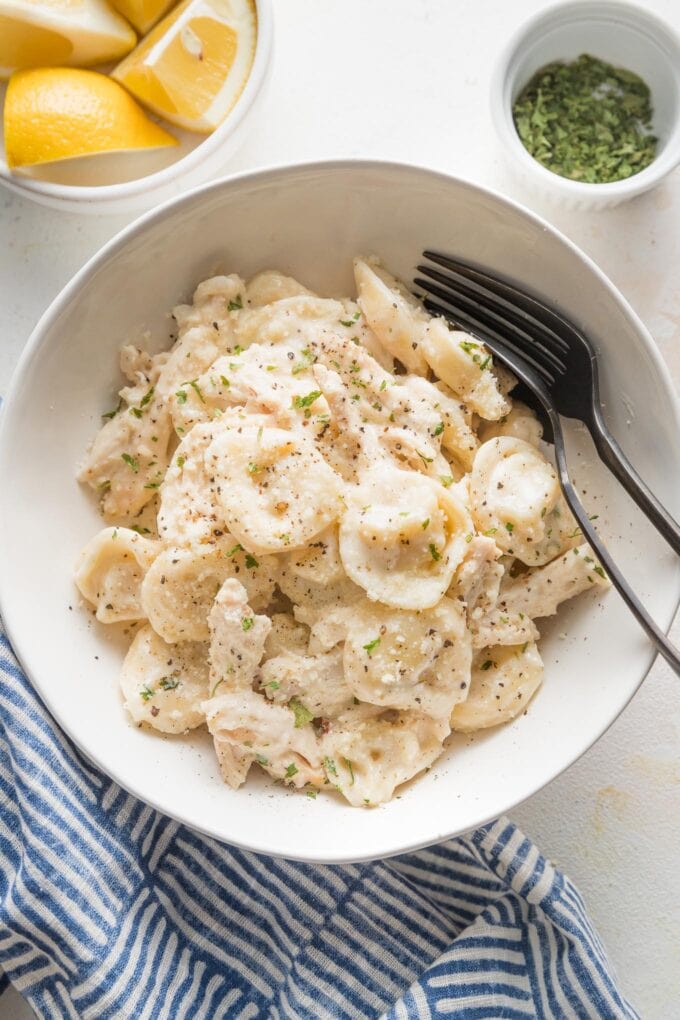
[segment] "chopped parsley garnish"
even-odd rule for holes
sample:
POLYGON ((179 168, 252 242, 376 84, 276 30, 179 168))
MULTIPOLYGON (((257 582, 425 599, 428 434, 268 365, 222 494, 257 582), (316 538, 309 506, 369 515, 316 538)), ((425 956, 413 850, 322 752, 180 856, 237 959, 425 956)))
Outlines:
POLYGON ((329 775, 337 776, 337 769, 334 760, 328 757, 324 757, 323 764, 324 768, 329 775))
POLYGON ((350 773, 351 779, 350 787, 353 786, 355 782, 355 779, 352 762, 348 759, 344 758, 344 762, 350 773))
POLYGON ((352 318, 348 320, 339 320, 341 325, 348 327, 352 327, 356 321, 360 318, 360 312, 356 312, 352 318))
POLYGON ((249 474, 254 474, 258 473, 263 470, 262 466, 254 462, 249 462, 247 468, 249 474))
POLYGON ((237 544, 229 551, 225 554, 229 557, 233 557, 236 553, 243 550, 242 544, 237 544))
POLYGON ((132 525, 130 529, 141 535, 145 535, 151 533, 149 528, 144 527, 137 525, 132 525))
POLYGON ((229 301, 228 304, 228 310, 231 311, 240 310, 243 308, 242 299, 240 293, 236 298, 229 301))
POLYGON ((318 794, 318 791, 312 787, 312 788, 306 790, 306 796, 310 798, 311 799, 316 799, 318 794))
POLYGON ((120 398, 117 407, 108 412, 102 414, 101 417, 105 419, 111 419, 117 415, 124 405, 124 402, 122 398, 120 398))
POLYGON ((484 537, 490 537, 497 533, 497 528, 493 527, 483 532, 484 537))
POLYGON ((142 699, 145 703, 151 698, 153 697, 154 693, 153 689, 145 685, 140 691, 140 695, 142 699))
POLYGON ((425 456, 421 451, 417 450, 416 453, 425 464, 428 464, 433 462, 433 458, 425 456))
POLYGON ((434 561, 439 561, 441 558, 441 554, 433 543, 431 543, 428 548, 431 556, 434 561))
POLYGON ((506 522, 505 525, 506 530, 507 530, 511 535, 514 530, 514 524, 510 522, 506 522))
POLYGON ((177 459, 177 466, 181 469, 182 469, 187 459, 183 456, 179 456, 177 459))
POLYGON ((481 664, 480 669, 484 671, 486 671, 491 668, 492 665, 494 665, 493 661, 489 659, 488 659, 483 663, 481 664))
POLYGON ((465 537, 465 541, 469 544, 473 539, 473 535, 472 533, 468 533, 465 537))
POLYGON ((178 403, 182 404, 186 403, 187 398, 187 394, 185 390, 180 389, 175 393, 178 403))
POLYGON ((259 561, 251 554, 247 554, 245 558, 245 564, 248 569, 253 569, 259 567, 259 561))
POLYGON ((593 568, 594 572, 598 574, 601 577, 606 580, 607 576, 603 568, 599 565, 595 565, 593 568))
POLYGON ((289 706, 294 713, 295 719, 295 728, 300 728, 313 720, 314 716, 299 700, 298 698, 294 698, 289 702, 289 706))
POLYGON ((450 487, 453 484, 454 480, 453 476, 441 475, 443 476, 439 476, 440 483, 446 488, 450 487))
MULTIPOLYGON (((206 403, 202 392, 196 379, 186 381, 181 385, 186 386, 190 386, 196 393, 202 403, 206 403)), ((179 391, 184 392, 184 399, 179 402, 184 403, 186 400, 186 395, 185 391, 179 391)), ((179 397, 179 392, 178 392, 177 396, 179 397)))
POLYGON ((380 645, 381 641, 380 637, 377 637, 363 646, 364 650, 366 650, 368 655, 371 656, 374 650, 380 645))
POLYGON ((223 375, 220 375, 220 380, 221 384, 225 387, 228 388, 230 387, 230 383, 228 379, 223 375))
POLYGON ((386 380, 383 380, 379 388, 381 392, 384 392, 387 388, 387 384, 386 380))
POLYGON ((267 684, 268 688, 272 690, 278 690, 281 686, 279 681, 272 681, 267 684))
POLYGON ((175 677, 171 676, 165 676, 160 679, 159 684, 160 688, 165 691, 172 690, 176 689, 180 684, 180 680, 175 677))
POLYGON ((657 150, 657 138, 653 135, 651 91, 643 79, 629 70, 611 65, 596 57, 583 53, 576 60, 551 62, 537 70, 513 103, 513 119, 520 139, 529 153, 552 172, 573 180, 600 184, 627 178, 641 171, 653 161, 657 150))
POLYGON ((287 766, 285 774, 286 778, 291 778, 298 773, 298 767, 293 763, 291 763, 287 766))
POLYGON ((479 364, 480 371, 482 371, 487 368, 487 367, 491 360, 491 356, 487 354, 487 357, 482 361, 479 364))
POLYGON ((308 369, 313 364, 317 357, 311 352, 309 348, 306 348, 301 351, 301 355, 304 360, 295 364, 291 370, 293 375, 296 375, 308 369))
POLYGON ((247 632, 253 627, 254 623, 254 617, 244 617, 241 622, 243 631, 247 632))
POLYGON ((472 352, 479 349, 479 344, 471 341, 461 341, 459 344, 460 349, 469 355, 472 355, 472 352))
POLYGON ((441 422, 437 425, 432 434, 435 438, 443 433, 445 426, 443 421, 439 421, 441 422))
POLYGON ((256 753, 255 757, 258 764, 265 766, 269 765, 269 759, 263 755, 256 753))
POLYGON ((303 409, 311 407, 314 403, 322 394, 320 390, 314 390, 304 396, 294 396, 292 406, 296 409, 303 409))
POLYGON ((430 523, 430 518, 426 518, 422 523, 421 526, 422 530, 426 530, 430 523))
POLYGON ((155 482, 150 482, 145 484, 144 488, 147 489, 157 489, 160 487, 161 483, 160 481, 153 481, 155 482))
POLYGON ((141 408, 133 407, 129 408, 130 413, 137 418, 141 418, 143 414, 141 408))
POLYGON ((121 456, 123 461, 131 468, 134 473, 137 473, 139 470, 139 464, 138 460, 128 453, 123 453, 121 456))

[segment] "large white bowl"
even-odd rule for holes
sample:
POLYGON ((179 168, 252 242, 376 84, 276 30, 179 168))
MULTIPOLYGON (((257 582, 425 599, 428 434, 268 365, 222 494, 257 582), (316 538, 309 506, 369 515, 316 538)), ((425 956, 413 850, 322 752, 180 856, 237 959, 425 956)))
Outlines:
MULTIPOLYGON (((352 290, 350 256, 377 251, 408 282, 424 246, 453 252, 521 281, 568 313, 587 330, 600 347, 607 416, 617 437, 648 482, 676 514, 680 508, 680 431, 676 402, 653 341, 618 292, 581 252, 539 218, 494 193, 432 171, 390 163, 338 162, 268 170, 214 183, 145 216, 115 238, 68 285, 38 324, 18 368, 0 425, 0 606, 12 642, 31 679, 57 720, 89 757, 128 790, 164 812, 222 840, 268 854, 322 862, 340 862, 394 854, 445 839, 507 811, 567 768, 606 730, 639 686, 654 657, 649 644, 613 591, 596 602, 584 596, 544 629, 545 684, 526 713, 510 725, 473 738, 457 737, 441 761, 391 803, 373 811, 352 809, 331 796, 312 800, 254 777, 237 793, 222 785, 207 734, 165 739, 132 726, 123 711, 117 685, 124 646, 81 609, 70 577, 77 550, 101 525, 93 503, 74 481, 75 467, 118 388, 118 346, 150 329, 154 349, 168 345, 169 309, 207 275, 221 269, 248 274, 277 265, 323 293, 344 294, 352 290)), ((680 596, 679 564, 602 469, 582 428, 568 428, 576 477, 617 559, 662 626, 668 627, 680 596)))

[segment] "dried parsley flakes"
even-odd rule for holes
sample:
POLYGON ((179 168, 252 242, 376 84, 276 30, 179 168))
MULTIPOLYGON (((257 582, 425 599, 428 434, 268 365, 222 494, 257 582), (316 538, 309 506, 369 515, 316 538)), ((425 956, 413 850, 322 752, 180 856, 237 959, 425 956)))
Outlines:
POLYGON ((589 183, 606 183, 628 178, 646 168, 654 160, 658 140, 651 132, 652 111, 650 90, 643 80, 630 71, 612 66, 597 58, 584 54, 571 63, 557 62, 545 66, 535 74, 513 104, 513 117, 520 139, 530 154, 552 172, 573 180, 589 183))

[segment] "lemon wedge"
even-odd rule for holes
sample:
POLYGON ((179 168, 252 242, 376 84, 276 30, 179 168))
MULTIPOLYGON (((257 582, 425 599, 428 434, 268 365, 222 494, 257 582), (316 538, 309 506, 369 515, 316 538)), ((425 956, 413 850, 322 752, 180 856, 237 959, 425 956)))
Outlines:
POLYGON ((231 110, 245 86, 253 61, 257 31, 256 11, 252 0, 183 0, 112 72, 113 77, 151 110, 174 124, 191 131, 208 133, 220 124, 231 110))
POLYGON ((176 139, 152 121, 122 87, 103 74, 92 71, 68 68, 18 70, 10 79, 5 99, 4 124, 6 157, 9 168, 26 166, 107 152, 145 149, 176 145, 176 139))
POLYGON ((130 22, 141 35, 145 35, 153 25, 175 5, 176 0, 111 0, 112 6, 130 22))
POLYGON ((103 0, 0 0, 0 78, 7 78, 14 70, 42 66, 82 66, 118 60, 131 50, 136 42, 136 36, 130 25, 103 0))

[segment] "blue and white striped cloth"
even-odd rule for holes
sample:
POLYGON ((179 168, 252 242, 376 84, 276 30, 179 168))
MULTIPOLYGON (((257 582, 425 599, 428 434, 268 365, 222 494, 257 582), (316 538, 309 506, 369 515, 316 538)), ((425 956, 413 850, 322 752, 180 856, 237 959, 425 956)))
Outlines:
POLYGON ((618 991, 607 957, 576 889, 513 824, 503 819, 464 838, 394 859, 341 867, 307 865, 248 854, 194 833, 132 798, 89 764, 55 726, 16 663, 6 639, 0 633, 0 968, 42 1018, 241 1020, 411 1018, 631 1018, 637 1015, 618 991))

